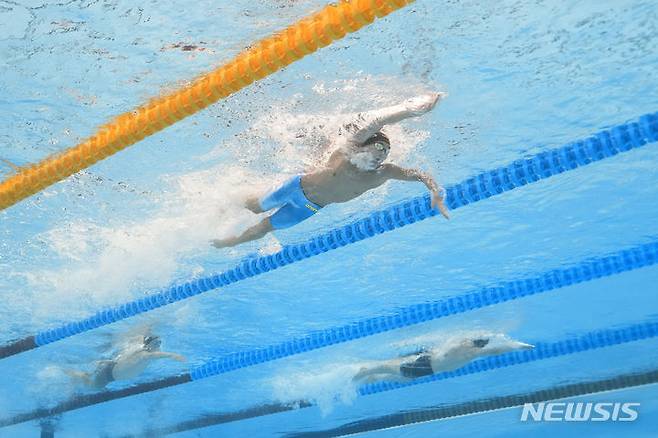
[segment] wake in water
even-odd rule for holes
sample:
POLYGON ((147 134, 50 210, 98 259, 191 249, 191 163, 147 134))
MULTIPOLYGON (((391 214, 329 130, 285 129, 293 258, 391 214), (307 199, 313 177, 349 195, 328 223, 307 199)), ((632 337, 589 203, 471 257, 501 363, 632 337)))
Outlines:
POLYGON ((312 372, 296 370, 287 375, 276 376, 269 382, 274 398, 284 403, 292 403, 302 400, 310 401, 318 406, 323 416, 330 415, 337 403, 351 405, 356 398, 358 386, 354 381, 354 377, 362 367, 362 363, 335 363, 323 366, 312 372))
POLYGON ((50 230, 42 237, 59 256, 69 261, 63 269, 55 270, 47 269, 25 274, 34 290, 49 290, 49 301, 40 301, 42 308, 36 309, 35 317, 45 316, 55 311, 62 317, 78 307, 81 299, 95 306, 114 303, 131 298, 134 290, 151 290, 168 284, 179 274, 189 275, 190 271, 200 274, 202 267, 184 262, 193 255, 210 251, 209 241, 219 235, 232 233, 254 220, 254 215, 243 209, 240 203, 245 194, 244 186, 234 182, 250 178, 241 168, 230 168, 221 173, 211 170, 185 175, 178 179, 176 191, 163 200, 160 213, 139 222, 118 226, 79 222, 50 230), (220 189, 232 186, 232 190, 220 189))

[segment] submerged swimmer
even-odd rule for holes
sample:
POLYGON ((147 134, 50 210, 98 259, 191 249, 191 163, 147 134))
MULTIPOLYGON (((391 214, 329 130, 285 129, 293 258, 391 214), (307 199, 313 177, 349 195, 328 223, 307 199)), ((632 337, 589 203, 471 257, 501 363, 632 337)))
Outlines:
POLYGON ((419 170, 403 168, 391 163, 383 164, 389 153, 391 146, 390 139, 380 130, 386 125, 396 123, 407 118, 420 116, 433 109, 439 100, 444 97, 445 93, 432 93, 410 99, 399 105, 358 114, 353 122, 344 126, 346 134, 342 141, 323 166, 310 172, 290 178, 279 187, 264 195, 247 199, 244 206, 256 214, 276 209, 276 211, 238 236, 213 240, 213 245, 218 248, 228 247, 262 238, 271 231, 290 227, 307 219, 329 204, 348 202, 377 187, 390 180, 419 181, 426 185, 432 194, 431 206, 438 209, 444 217, 449 218, 443 199, 442 190, 430 175, 419 170))
POLYGON ((187 359, 178 354, 160 351, 161 341, 159 337, 150 335, 142 336, 142 342, 130 345, 119 352, 114 359, 97 361, 95 371, 92 373, 77 371, 67 371, 67 374, 81 381, 86 385, 97 390, 103 389, 108 384, 116 380, 130 380, 140 375, 146 368, 149 364, 158 359, 167 358, 183 362, 187 359))
POLYGON ((477 358, 487 356, 496 355, 518 350, 529 350, 535 346, 511 339, 503 334, 493 333, 471 336, 455 339, 439 347, 421 351, 417 353, 390 360, 371 363, 364 367, 354 376, 353 381, 358 384, 364 384, 382 381, 407 382, 417 378, 431 375, 436 373, 452 371, 462 367, 477 358))

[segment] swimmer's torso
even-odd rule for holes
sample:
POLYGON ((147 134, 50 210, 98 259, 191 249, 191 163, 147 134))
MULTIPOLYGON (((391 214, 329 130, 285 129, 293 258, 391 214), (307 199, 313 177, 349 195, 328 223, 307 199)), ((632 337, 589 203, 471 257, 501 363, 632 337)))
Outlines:
POLYGON ((123 352, 116 357, 114 366, 112 370, 112 374, 115 380, 130 380, 140 375, 146 368, 152 360, 152 354, 142 349, 133 351, 123 352))
POLYGON ((386 180, 380 171, 364 171, 357 169, 341 152, 340 156, 332 157, 326 165, 309 173, 302 175, 302 186, 305 194, 309 200, 322 206, 334 203, 347 202, 379 186, 386 180))
POLYGON ((438 372, 450 371, 462 367, 477 357, 478 357, 478 351, 465 345, 463 342, 440 352, 434 350, 433 353, 431 363, 433 369, 435 373, 438 372))

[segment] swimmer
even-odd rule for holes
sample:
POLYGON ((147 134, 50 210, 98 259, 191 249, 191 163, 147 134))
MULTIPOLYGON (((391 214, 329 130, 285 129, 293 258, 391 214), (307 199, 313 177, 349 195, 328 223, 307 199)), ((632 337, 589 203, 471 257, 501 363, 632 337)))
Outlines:
POLYGON ((97 361, 95 371, 92 373, 77 371, 67 371, 66 374, 82 382, 89 387, 98 390, 104 389, 110 383, 116 380, 130 380, 140 375, 146 368, 149 364, 158 359, 169 358, 183 363, 186 359, 182 356, 178 354, 160 351, 161 340, 158 336, 148 335, 144 335, 140 343, 129 345, 118 353, 114 359, 97 361))
POLYGON ((431 375, 436 373, 452 371, 464 366, 473 360, 481 357, 501 354, 513 351, 534 349, 533 345, 513 340, 503 334, 497 333, 486 333, 454 339, 436 348, 422 350, 417 353, 390 360, 371 363, 364 367, 354 376, 353 381, 358 384, 362 384, 386 381, 405 383, 414 379, 431 375))
POLYGON ((390 180, 413 181, 420 181, 432 192, 431 205, 433 209, 438 209, 445 218, 449 218, 447 209, 444 204, 443 191, 429 174, 416 169, 406 169, 391 163, 384 164, 391 147, 390 139, 380 131, 385 125, 389 125, 411 117, 418 117, 433 109, 440 100, 445 97, 446 93, 431 93, 410 99, 398 105, 358 114, 354 121, 344 126, 345 136, 339 139, 338 146, 323 166, 308 173, 294 176, 275 189, 264 195, 247 198, 244 206, 255 214, 276 210, 270 215, 238 236, 213 240, 212 244, 218 248, 231 247, 245 242, 260 239, 272 231, 291 227, 309 218, 327 205, 334 203, 343 203, 352 200, 390 180))

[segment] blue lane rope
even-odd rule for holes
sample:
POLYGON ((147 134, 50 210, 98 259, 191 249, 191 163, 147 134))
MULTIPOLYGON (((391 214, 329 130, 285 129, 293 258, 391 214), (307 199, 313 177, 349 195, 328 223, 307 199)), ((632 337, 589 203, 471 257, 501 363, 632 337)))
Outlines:
POLYGON ((487 287, 465 294, 428 303, 418 304, 403 308, 394 314, 370 318, 346 325, 311 333, 309 335, 264 348, 225 355, 219 359, 210 361, 193 369, 190 373, 192 381, 250 366, 337 344, 420 323, 489 306, 527 296, 537 294, 588 281, 656 264, 658 260, 658 241, 649 243, 601 257, 593 258, 567 268, 551 270, 537 276, 503 283, 494 287, 487 287))
MULTIPOLYGON (((236 267, 225 272, 170 287, 158 293, 101 311, 88 318, 38 333, 34 337, 33 348, 41 346, 124 319, 218 288, 276 269, 303 259, 317 255, 436 215, 436 211, 431 208, 429 195, 426 194, 373 213, 367 217, 315 237, 304 243, 287 245, 277 253, 245 260, 236 267)), ((484 172, 456 185, 448 187, 446 191, 446 204, 452 210, 545 178, 595 162, 658 140, 658 112, 642 116, 636 120, 600 132, 587 139, 568 144, 562 147, 543 152, 530 158, 517 160, 507 166, 484 172)), ((26 350, 7 350, 6 357, 26 350)))
MULTIPOLYGON (((475 361, 464 367, 452 372, 442 373, 405 384, 385 383, 366 385, 359 390, 359 395, 367 395, 413 385, 448 379, 510 366, 572 354, 655 337, 658 335, 658 322, 651 321, 629 325, 615 329, 604 329, 592 331, 580 336, 565 339, 561 341, 549 343, 537 343, 535 350, 509 353, 475 361)), ((0 428, 40 418, 44 418, 101 403, 191 382, 190 373, 185 373, 175 376, 170 376, 159 380, 142 383, 123 389, 107 391, 74 397, 50 408, 43 408, 0 420, 0 428)))

